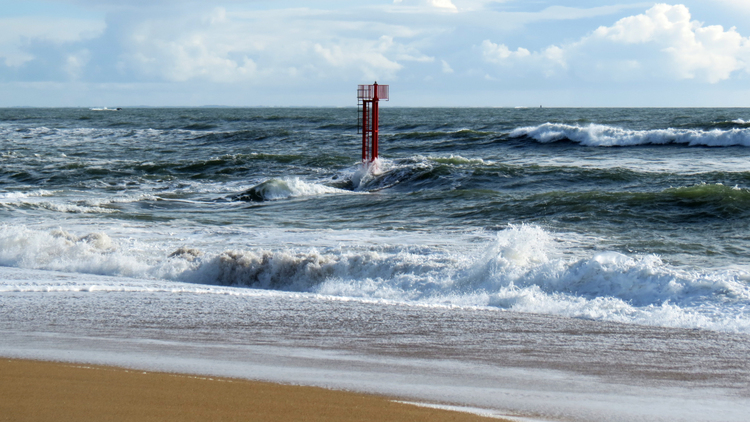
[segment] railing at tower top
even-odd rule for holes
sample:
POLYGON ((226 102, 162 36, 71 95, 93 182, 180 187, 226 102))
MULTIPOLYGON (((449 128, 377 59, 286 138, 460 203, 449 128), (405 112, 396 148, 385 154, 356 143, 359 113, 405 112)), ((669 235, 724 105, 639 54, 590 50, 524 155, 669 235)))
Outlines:
POLYGON ((377 100, 389 101, 389 85, 380 85, 374 84, 372 85, 358 85, 357 96, 358 100, 371 100, 375 98, 375 92, 377 91, 377 100), (377 90, 375 89, 377 86, 377 90))
MULTIPOLYGON (((358 125, 357 123, 358 130, 358 134, 363 132, 363 109, 365 101, 372 101, 375 96, 376 86, 377 88, 377 100, 389 101, 389 85, 378 85, 377 83, 370 85, 358 85, 357 93, 358 105, 358 125)), ((373 125, 367 125, 371 128, 373 125)))

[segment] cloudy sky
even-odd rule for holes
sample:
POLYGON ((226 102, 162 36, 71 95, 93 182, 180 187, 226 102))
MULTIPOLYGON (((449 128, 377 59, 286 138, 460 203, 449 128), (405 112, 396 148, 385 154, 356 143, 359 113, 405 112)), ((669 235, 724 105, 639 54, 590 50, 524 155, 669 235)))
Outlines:
POLYGON ((58 0, 36 1, 0 0, 0 106, 189 106, 212 105, 249 106, 356 106, 356 84, 375 82, 391 85, 392 106, 750 106, 750 0, 684 0, 679 3, 629 2, 625 0, 304 0, 208 0, 58 0))

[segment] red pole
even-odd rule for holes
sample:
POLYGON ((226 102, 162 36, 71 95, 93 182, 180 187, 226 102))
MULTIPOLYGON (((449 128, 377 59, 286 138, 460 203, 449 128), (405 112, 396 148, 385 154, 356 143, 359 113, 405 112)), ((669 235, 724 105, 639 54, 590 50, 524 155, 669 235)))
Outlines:
POLYGON ((362 122, 362 161, 365 162, 367 161, 367 156, 368 150, 367 152, 368 136, 368 101, 364 100, 363 99, 362 122))
POLYGON ((372 151, 371 160, 373 161, 378 158, 378 143, 379 121, 379 106, 378 89, 378 85, 376 81, 373 86, 374 88, 373 102, 372 121, 373 119, 372 128, 372 151))

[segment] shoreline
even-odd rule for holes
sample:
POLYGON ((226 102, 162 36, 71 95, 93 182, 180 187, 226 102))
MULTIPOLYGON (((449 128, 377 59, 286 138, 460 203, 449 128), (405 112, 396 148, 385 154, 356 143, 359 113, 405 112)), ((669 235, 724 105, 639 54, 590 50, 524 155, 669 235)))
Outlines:
MULTIPOLYGON (((175 285, 165 282, 152 292, 154 281, 19 269, 0 269, 5 286, 27 286, 31 289, 3 293, 3 317, 0 322, 0 355, 4 358, 95 365, 164 373, 265 381, 285 385, 306 385, 389 398, 416 404, 445 403, 441 408, 522 421, 636 421, 745 422, 750 395, 746 357, 750 351, 749 335, 657 327, 468 308, 420 308, 275 293, 213 294, 167 289, 175 285), (46 285, 59 285, 69 290, 42 291, 46 285)), ((49 397, 37 394, 37 403, 47 403, 49 397)), ((57 420, 53 418, 23 418, 19 420, 57 420)), ((73 416, 70 421, 93 419, 73 416)), ((360 415, 339 420, 363 419, 360 415)))
POLYGON ((418 420, 468 422, 494 421, 511 422, 507 419, 442 408, 438 405, 404 402, 396 398, 315 387, 231 378, 139 370, 120 367, 10 358, 0 358, 0 395, 4 398, 0 403, 0 420, 14 421, 37 420, 77 421, 82 420, 119 421, 193 421, 216 420, 227 421, 244 420, 283 421, 299 420, 312 421, 409 421, 418 420))

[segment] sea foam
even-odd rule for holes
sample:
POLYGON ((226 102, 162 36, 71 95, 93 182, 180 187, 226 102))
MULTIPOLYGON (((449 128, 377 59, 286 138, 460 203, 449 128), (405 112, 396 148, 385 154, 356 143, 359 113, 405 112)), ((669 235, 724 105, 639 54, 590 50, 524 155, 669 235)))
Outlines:
POLYGON ((649 145, 682 144, 693 146, 711 146, 715 147, 728 146, 750 146, 750 129, 745 128, 701 130, 697 129, 672 129, 633 130, 598 124, 591 124, 584 126, 573 125, 558 123, 545 123, 541 125, 517 128, 509 133, 510 138, 528 137, 542 143, 549 143, 567 140, 587 146, 626 146, 649 145))
MULTIPOLYGON (((194 286, 219 286, 305 293, 361 300, 381 300, 425 306, 446 306, 495 307, 509 310, 651 325, 708 329, 750 333, 750 319, 745 310, 750 303, 749 275, 743 272, 728 270, 696 271, 672 267, 654 255, 630 256, 614 251, 596 253, 588 257, 570 258, 565 255, 564 246, 547 231, 537 226, 520 225, 501 231, 480 250, 448 250, 434 247, 384 246, 367 247, 352 245, 329 248, 293 248, 204 251, 188 247, 171 250, 169 243, 158 246, 118 241, 98 232, 78 236, 59 229, 47 232, 20 227, 3 226, 0 236, 0 265, 27 268, 184 282, 194 286)), ((98 289, 78 286, 81 291, 94 291, 98 289)), ((13 291, 24 291, 24 286, 15 286, 13 291)), ((138 283, 134 282, 128 288, 137 290, 138 283)), ((29 286, 32 291, 39 291, 39 285, 29 286)))
POLYGON ((242 193, 232 198, 236 200, 253 201, 262 202, 289 198, 294 197, 315 196, 327 194, 337 194, 350 193, 348 191, 328 186, 321 184, 308 182, 301 180, 297 177, 289 177, 285 178, 273 178, 256 185, 242 193))

